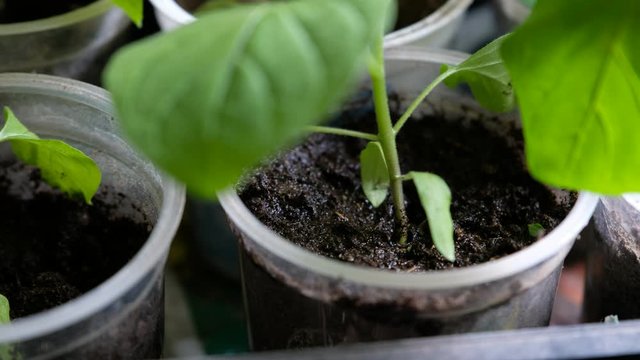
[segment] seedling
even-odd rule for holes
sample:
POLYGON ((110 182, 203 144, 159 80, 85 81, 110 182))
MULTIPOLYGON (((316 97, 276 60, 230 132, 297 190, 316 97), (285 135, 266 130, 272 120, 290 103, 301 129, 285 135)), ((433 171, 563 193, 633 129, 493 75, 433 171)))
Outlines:
POLYGON ((391 118, 387 102, 383 55, 383 34, 392 0, 293 0, 288 2, 255 4, 204 14, 198 21, 170 33, 127 47, 112 60, 103 79, 113 95, 125 133, 151 160, 189 186, 192 193, 209 198, 233 183, 249 168, 254 167, 266 156, 300 139, 311 125, 315 131, 359 137, 371 141, 361 155, 362 180, 366 195, 373 205, 379 205, 391 190, 400 242, 407 240, 402 181, 413 181, 427 216, 433 243, 446 259, 454 260, 449 188, 436 174, 400 171, 395 141, 397 134, 426 96, 441 82, 454 86, 465 81, 481 104, 494 111, 510 110, 515 104, 510 74, 520 103, 529 169, 536 178, 554 186, 614 193, 640 189, 640 152, 635 145, 640 129, 640 78, 640 49, 633 40, 640 32, 640 2, 594 0, 589 2, 540 0, 529 21, 516 34, 499 38, 457 66, 443 66, 442 72, 395 122, 391 118), (378 131, 375 135, 315 125, 337 107, 353 87, 365 63, 371 77, 378 131))
MULTIPOLYGON (((5 106, 4 111, 5 124, 0 131, 0 143, 9 142, 16 157, 24 163, 35 166, 40 169, 42 179, 52 186, 59 189, 70 196, 83 198, 86 203, 91 204, 91 200, 98 188, 101 180, 101 172, 93 160, 79 150, 59 140, 42 139, 26 128, 9 108, 5 106)), ((9 301, 0 293, 0 324, 9 322, 9 301)), ((0 355, 4 349, 0 347, 0 355)))

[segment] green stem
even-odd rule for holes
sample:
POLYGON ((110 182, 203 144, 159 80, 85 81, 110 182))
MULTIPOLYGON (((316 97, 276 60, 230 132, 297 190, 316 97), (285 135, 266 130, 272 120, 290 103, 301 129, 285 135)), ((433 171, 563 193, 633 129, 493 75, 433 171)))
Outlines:
POLYGON ((387 96, 384 63, 383 38, 381 35, 376 42, 374 52, 369 64, 369 71, 372 83, 372 87, 378 130, 378 138, 380 142, 388 169, 391 188, 391 193, 394 206, 395 215, 399 230, 399 240, 400 244, 405 244, 407 239, 408 225, 408 221, 405 208, 402 181, 402 177, 396 143, 396 133, 393 128, 393 124, 391 119, 387 96))
POLYGON ((338 128, 329 127, 321 126, 308 126, 307 129, 312 132, 337 135, 353 137, 367 140, 372 141, 378 141, 378 136, 374 134, 338 128))
POLYGON ((403 126, 413 113, 424 100, 431 92, 435 87, 448 77, 451 73, 450 71, 446 71, 440 75, 430 83, 412 103, 394 126, 393 129, 396 134, 399 133, 403 126))

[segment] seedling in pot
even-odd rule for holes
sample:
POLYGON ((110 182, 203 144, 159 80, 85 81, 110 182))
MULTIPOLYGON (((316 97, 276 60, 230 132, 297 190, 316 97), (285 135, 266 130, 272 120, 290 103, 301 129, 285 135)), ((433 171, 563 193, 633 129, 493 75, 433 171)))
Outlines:
MULTIPOLYGON (((60 140, 42 139, 23 125, 9 108, 5 106, 4 111, 5 124, 0 131, 0 143, 9 142, 16 157, 22 162, 39 168, 42 179, 52 186, 72 197, 81 197, 87 204, 91 204, 91 200, 97 191, 101 181, 101 173, 99 168, 93 160, 82 152, 60 140)), ((9 301, 0 294, 0 324, 9 322, 9 301)))
MULTIPOLYGON (((204 173, 217 173, 223 177, 204 177, 191 173, 193 169, 181 167, 192 164, 184 162, 162 162, 197 194, 211 197, 218 190, 232 182, 256 161, 268 153, 289 142, 340 102, 357 77, 360 65, 367 52, 379 133, 369 134, 324 127, 312 128, 318 131, 365 138, 372 141, 362 153, 362 174, 365 193, 374 206, 381 205, 390 189, 395 206, 399 241, 402 245, 407 239, 407 221, 402 181, 412 180, 415 184, 429 220, 432 239, 439 251, 449 260, 454 261, 453 226, 449 209, 451 194, 444 181, 436 175, 428 173, 401 173, 395 141, 397 134, 419 104, 439 82, 455 74, 462 77, 472 74, 479 78, 492 77, 491 71, 477 72, 485 65, 476 61, 495 60, 490 54, 496 47, 487 47, 478 60, 473 59, 449 70, 426 89, 400 120, 393 124, 387 101, 383 54, 383 36, 387 20, 384 15, 394 3, 390 1, 332 1, 325 2, 299 1, 259 4, 231 9, 202 18, 195 27, 190 27, 187 37, 194 41, 209 42, 199 32, 212 33, 210 27, 233 29, 240 43, 223 39, 221 30, 216 52, 208 55, 217 60, 205 59, 200 66, 207 67, 212 62, 221 61, 219 65, 206 70, 211 80, 201 83, 203 99, 184 99, 181 94, 168 94, 172 101, 191 103, 177 106, 186 112, 203 105, 208 108, 194 119, 202 119, 202 129, 196 131, 218 139, 207 139, 196 135, 190 141, 193 150, 206 143, 222 151, 231 127, 237 126, 244 139, 238 139, 238 149, 225 149, 225 153, 240 155, 238 159, 225 159, 215 154, 196 151, 207 158, 204 173), (337 31, 353 36, 352 41, 339 45, 341 57, 334 56, 337 31), (262 116, 264 122, 252 130, 241 123, 254 116, 262 116), (291 43, 292 47, 283 54, 275 52, 270 47, 278 48, 273 41, 291 43), (328 30, 322 19, 340 18, 338 29, 328 30), (225 178, 223 174, 230 165, 235 165, 234 176, 225 178), (234 75, 231 64, 236 62, 244 64, 234 75), (275 72, 291 74, 288 78, 276 79, 275 72), (339 27, 350 28, 355 25, 360 27, 355 31, 343 31, 339 27), (283 124, 279 129, 269 129, 268 124, 283 124), (271 79, 277 83, 269 85, 262 82, 271 79), (301 91, 306 82, 314 86, 301 91), (236 118, 250 110, 245 119, 236 118), (243 159, 243 153, 251 156, 252 160, 243 159), (280 61, 283 56, 290 61, 280 61), (298 97, 304 91, 305 98, 298 97)), ((107 83, 114 90, 116 104, 125 104, 124 92, 131 89, 113 88, 124 75, 131 80, 141 74, 125 74, 122 68, 108 72, 107 83)), ((158 40, 171 39, 165 46, 175 46, 185 40, 185 31, 179 30, 158 40)), ((192 64, 178 64, 163 55, 165 70, 194 68, 192 64)), ((118 58, 112 66, 118 68, 118 60, 132 64, 139 63, 138 53, 135 60, 118 58)), ((494 83, 502 89, 509 86, 499 80, 486 79, 486 83, 494 83)), ((141 123, 125 122, 125 130, 130 132, 141 123)), ((189 55, 190 48, 185 50, 180 59, 199 58, 195 54, 189 55)), ((126 122, 128 110, 121 107, 121 113, 126 122)), ((157 76, 147 84, 165 80, 157 76)), ((156 154, 155 159, 164 158, 164 154, 156 154)), ((158 113, 160 124, 164 117, 158 113)), ((157 83, 154 87, 167 88, 157 83)))
POLYGON ((254 4, 206 14, 196 22, 172 32, 125 48, 109 63, 104 82, 112 92, 125 133, 149 158, 187 185, 194 194, 209 198, 233 183, 266 156, 301 139, 311 125, 314 131, 362 138, 371 141, 361 154, 362 183, 368 198, 377 207, 390 193, 394 204, 399 243, 406 241, 406 219, 402 181, 413 181, 428 219, 432 241, 445 258, 454 261, 453 226, 449 211, 450 192, 443 180, 433 173, 401 172, 395 142, 398 133, 427 95, 442 81, 451 86, 467 82, 478 102, 494 111, 507 111, 515 105, 511 76, 520 103, 529 169, 536 178, 554 186, 612 193, 640 189, 640 166, 627 166, 640 163, 640 153, 628 139, 640 133, 640 109, 638 72, 640 56, 632 40, 640 31, 634 19, 640 14, 640 3, 592 1, 587 5, 579 0, 560 2, 541 0, 526 25, 514 34, 497 39, 457 66, 443 66, 442 72, 395 122, 391 118, 387 101, 382 40, 389 10, 394 4, 389 0, 295 0, 287 2, 254 4), (337 107, 353 87, 366 63, 371 77, 378 132, 374 134, 317 126, 317 122, 337 107), (585 145, 589 141, 605 144, 605 150, 585 145), (607 13, 598 17, 597 28, 591 16, 607 13), (571 32, 565 32, 566 22, 572 23, 571 32), (623 96, 608 96, 616 91, 623 96), (610 165, 609 156, 617 157, 610 165), (598 171, 586 171, 594 166, 598 171))

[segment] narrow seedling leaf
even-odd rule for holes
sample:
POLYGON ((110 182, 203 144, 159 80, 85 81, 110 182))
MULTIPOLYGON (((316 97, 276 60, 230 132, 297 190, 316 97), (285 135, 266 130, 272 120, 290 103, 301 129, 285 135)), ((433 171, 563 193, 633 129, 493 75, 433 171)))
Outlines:
POLYGON ((537 223, 533 223, 528 225, 528 231, 531 237, 538 237, 542 235, 543 234, 545 230, 543 226, 541 224, 537 223))
POLYGON ((422 206, 425 210, 433 243, 438 251, 448 260, 452 262, 455 261, 455 247, 453 235, 453 222, 450 211, 451 199, 451 193, 449 188, 445 181, 435 174, 424 172, 411 172, 410 174, 416 187, 422 206))
POLYGON ((144 0, 111 0, 114 4, 122 9, 132 21, 136 26, 141 27, 143 18, 143 6, 144 0))
POLYGON ((586 190, 608 194, 640 191, 640 120, 640 48, 638 41, 640 30, 640 1, 578 0, 539 0, 527 22, 507 39, 502 46, 502 56, 511 75, 518 96, 524 134, 528 167, 533 176, 539 180, 555 187, 586 190))
POLYGON ((5 125, 0 131, 0 142, 9 141, 15 154, 21 161, 39 168, 43 179, 49 184, 72 196, 81 195, 87 203, 91 205, 91 200, 100 185, 101 173, 94 161, 82 152, 59 140, 40 139, 37 135, 29 131, 17 118, 9 108, 4 108, 5 125))
POLYGON ((7 298, 1 294, 0 295, 0 324, 6 324, 10 322, 10 307, 9 302, 7 298))
POLYGON ((382 148, 379 142, 369 142, 364 150, 360 153, 361 178, 363 190, 367 198, 374 207, 379 207, 387 197, 390 184, 388 169, 384 157, 382 148))
POLYGON ((191 192, 202 197, 214 198, 216 193, 234 183, 249 168, 284 146, 302 138, 308 125, 317 124, 339 105, 362 75, 370 44, 381 31, 389 0, 299 0, 283 2, 270 2, 241 6, 205 14, 195 22, 159 37, 152 37, 125 48, 113 57, 105 73, 104 82, 113 95, 123 130, 130 140, 155 163, 188 186, 191 192))
POLYGON ((509 35, 504 35, 490 43, 469 57, 468 59, 456 66, 448 65, 442 65, 441 70, 441 74, 449 74, 444 81, 447 86, 454 87, 461 83, 467 83, 471 89, 474 96, 480 104, 490 110, 500 112, 508 111, 513 109, 515 105, 515 98, 511 84, 511 80, 502 60, 500 54, 500 48, 509 35))

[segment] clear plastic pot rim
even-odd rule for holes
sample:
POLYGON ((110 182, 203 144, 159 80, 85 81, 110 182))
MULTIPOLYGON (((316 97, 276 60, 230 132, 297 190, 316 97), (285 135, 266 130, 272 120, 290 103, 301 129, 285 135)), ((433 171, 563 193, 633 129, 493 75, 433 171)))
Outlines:
POLYGON ((0 36, 14 35, 45 31, 63 27, 82 22, 105 13, 116 6, 109 0, 99 0, 95 2, 69 12, 47 18, 15 23, 0 24, 0 36))
MULTIPOLYGON (((26 340, 50 333, 74 324, 88 317, 109 305, 137 283, 157 265, 166 255, 181 218, 185 200, 185 188, 164 175, 162 179, 163 199, 157 222, 146 242, 140 250, 124 267, 102 284, 77 298, 49 310, 15 320, 8 324, 0 325, 0 344, 26 340)), ((0 92, 27 92, 31 94, 41 94, 81 103, 95 108, 100 111, 115 115, 108 92, 96 86, 69 79, 46 75, 15 73, 0 74, 0 92)))
POLYGON ((390 33, 385 36, 385 47, 394 47, 408 44, 425 37, 439 30, 444 27, 468 8, 474 0, 449 0, 435 11, 423 19, 408 26, 397 30, 390 33))
MULTIPOLYGON (((385 47, 391 47, 398 46, 412 42, 438 30, 446 25, 468 8, 474 0, 447 0, 447 2, 434 12, 423 19, 411 25, 393 32, 385 36, 385 47)), ((174 0, 149 0, 160 13, 168 18, 173 22, 179 24, 186 24, 197 20, 194 16, 183 8, 174 0)))
POLYGON ((502 12, 512 21, 518 24, 524 22, 531 12, 531 8, 526 5, 520 0, 498 0, 498 4, 502 12))
MULTIPOLYGON (((275 256, 308 271, 317 273, 327 277, 349 282, 378 287, 423 290, 437 290, 468 286, 495 281, 514 275, 531 268, 554 256, 569 247, 589 221, 599 199, 597 195, 585 192, 580 193, 574 206, 564 220, 546 236, 520 251, 492 261, 468 267, 419 273, 404 273, 364 267, 320 256, 290 242, 266 227, 247 209, 235 191, 228 190, 219 194, 220 202, 230 219, 238 228, 261 247, 268 250, 275 256)), ((419 61, 456 64, 465 59, 468 55, 444 50, 422 50, 417 48, 403 47, 387 51, 384 59, 394 61, 419 61)))

